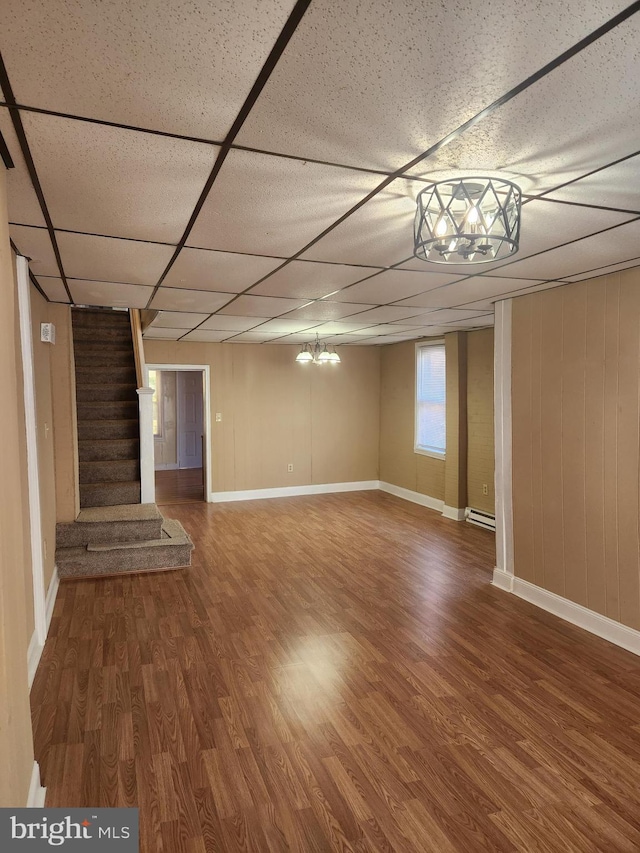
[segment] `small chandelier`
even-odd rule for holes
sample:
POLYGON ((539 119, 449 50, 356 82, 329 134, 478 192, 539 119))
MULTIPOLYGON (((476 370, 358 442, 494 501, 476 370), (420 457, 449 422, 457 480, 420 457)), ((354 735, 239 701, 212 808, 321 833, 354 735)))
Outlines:
POLYGON ((341 362, 339 354, 333 349, 328 349, 327 344, 320 341, 317 333, 315 343, 305 343, 296 357, 296 361, 300 363, 331 364, 337 364, 341 362))
POLYGON ((521 200, 521 189, 507 180, 483 177, 473 177, 432 183, 419 193, 414 228, 414 255, 421 260, 444 264, 486 263, 514 255, 519 247, 521 200))

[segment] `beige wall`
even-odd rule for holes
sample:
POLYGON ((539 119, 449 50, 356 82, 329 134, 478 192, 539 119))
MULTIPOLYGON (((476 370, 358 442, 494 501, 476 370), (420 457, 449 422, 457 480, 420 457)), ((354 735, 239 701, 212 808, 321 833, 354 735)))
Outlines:
POLYGON ((640 273, 637 269, 514 299, 512 360, 514 553, 516 575, 631 627, 640 629, 639 512, 638 499, 639 481, 640 273))
POLYGON ((56 328, 56 342, 54 346, 40 344, 49 347, 50 373, 50 383, 55 392, 52 396, 53 436, 54 456, 56 509, 56 521, 61 522, 74 521, 79 511, 79 490, 75 373, 71 312, 70 306, 58 304, 48 304, 43 312, 49 321, 53 322, 56 328))
POLYGON ((444 501, 449 506, 462 508, 467 505, 494 513, 493 483, 494 479, 493 392, 493 329, 467 333, 452 333, 445 336, 447 361, 447 459, 443 460, 414 453, 415 377, 415 341, 381 347, 380 480, 444 501), (489 483, 489 496, 481 496, 483 482, 489 483))
POLYGON ((161 406, 163 423, 162 428, 162 438, 154 438, 154 446, 155 466, 160 468, 172 465, 177 465, 177 433, 176 429, 177 417, 176 371, 163 371, 161 375, 159 406, 161 406))
POLYGON ((32 285, 30 291, 35 389, 36 399, 36 415, 40 493, 40 505, 45 589, 47 590, 53 574, 55 559, 56 491, 54 461, 51 355, 55 345, 40 342, 40 322, 53 322, 54 309, 32 285))
POLYGON ((338 366, 301 365, 294 361, 299 347, 279 345, 180 343, 145 340, 145 359, 148 364, 209 364, 211 369, 211 398, 213 491, 231 491, 378 479, 380 353, 375 347, 344 347, 341 352, 342 364, 338 366), (215 422, 215 412, 222 413, 222 422, 215 422), (295 467, 292 473, 286 472, 289 462, 295 467))
POLYGON ((0 169, 0 396, 4 405, 0 423, 0 558, 0 798, 0 808, 26 805, 34 758, 28 693, 27 670, 28 625, 33 623, 26 591, 31 572, 30 558, 25 549, 25 527, 28 532, 28 516, 25 512, 24 490, 25 486, 26 457, 20 413, 24 409, 20 388, 19 327, 16 323, 16 293, 7 222, 5 170, 0 169))
POLYGON ((494 389, 494 329, 484 329, 468 333, 467 341, 467 506, 493 514, 495 510, 495 491, 494 487, 495 453, 493 397, 494 389), (483 486, 486 486, 487 494, 483 494, 483 486))

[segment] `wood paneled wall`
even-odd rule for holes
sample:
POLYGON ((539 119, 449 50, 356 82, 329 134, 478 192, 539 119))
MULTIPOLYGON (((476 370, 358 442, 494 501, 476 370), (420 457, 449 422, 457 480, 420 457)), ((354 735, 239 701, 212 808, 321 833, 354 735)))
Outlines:
POLYGON ((631 627, 640 629, 639 498, 640 270, 636 269, 517 298, 513 304, 512 368, 514 556, 516 575, 631 627))
POLYGON ((342 364, 335 366, 302 365, 294 361, 299 347, 280 345, 182 343, 145 340, 145 357, 148 364, 209 364, 211 368, 212 460, 214 491, 232 491, 378 479, 380 380, 380 351, 373 347, 343 347, 340 352, 342 364), (214 421, 216 411, 222 414, 221 422, 214 421), (289 463, 293 464, 293 472, 286 471, 289 463))

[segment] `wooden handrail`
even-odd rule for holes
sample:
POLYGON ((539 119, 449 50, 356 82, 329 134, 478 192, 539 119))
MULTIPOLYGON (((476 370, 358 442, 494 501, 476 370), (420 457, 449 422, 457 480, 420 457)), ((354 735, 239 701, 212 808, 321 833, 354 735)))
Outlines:
POLYGON ((137 387, 141 388, 145 387, 145 366, 144 351, 140 313, 140 309, 130 309, 130 319, 134 351, 136 374, 137 387))

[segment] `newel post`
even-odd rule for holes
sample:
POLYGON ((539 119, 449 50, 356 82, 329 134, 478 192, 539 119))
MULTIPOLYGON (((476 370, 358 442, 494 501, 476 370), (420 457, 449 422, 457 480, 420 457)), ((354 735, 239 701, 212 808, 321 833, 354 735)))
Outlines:
POLYGON ((155 503, 154 445, 153 422, 153 388, 142 387, 137 389, 139 401, 140 463, 141 497, 141 504, 155 503))

